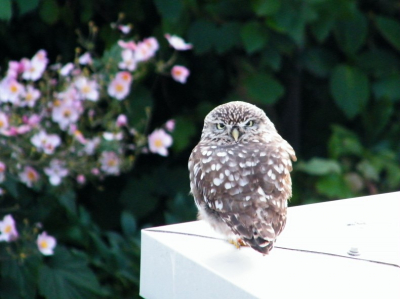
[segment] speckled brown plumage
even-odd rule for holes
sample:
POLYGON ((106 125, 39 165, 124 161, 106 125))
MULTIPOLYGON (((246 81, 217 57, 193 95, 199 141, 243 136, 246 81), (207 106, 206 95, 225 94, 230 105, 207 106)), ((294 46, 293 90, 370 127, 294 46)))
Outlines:
POLYGON ((294 150, 277 132, 273 124, 262 110, 251 104, 237 101, 228 103, 217 107, 206 116, 200 142, 193 150, 189 159, 190 187, 199 211, 199 218, 206 220, 217 231, 221 233, 231 240, 238 239, 265 255, 271 250, 276 239, 285 227, 286 222, 287 202, 292 194, 290 171, 292 170, 292 163, 296 158, 294 150))

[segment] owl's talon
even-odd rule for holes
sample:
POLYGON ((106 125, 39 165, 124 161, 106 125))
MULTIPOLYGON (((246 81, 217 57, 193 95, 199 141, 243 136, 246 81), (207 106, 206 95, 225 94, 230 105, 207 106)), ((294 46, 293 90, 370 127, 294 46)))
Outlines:
POLYGON ((228 240, 229 243, 234 245, 237 249, 240 249, 240 247, 247 246, 248 246, 241 238, 235 240, 233 239, 228 240))

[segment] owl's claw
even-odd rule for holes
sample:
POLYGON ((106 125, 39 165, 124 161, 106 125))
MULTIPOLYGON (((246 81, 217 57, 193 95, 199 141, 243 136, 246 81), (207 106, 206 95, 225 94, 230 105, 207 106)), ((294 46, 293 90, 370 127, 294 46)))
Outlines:
POLYGON ((239 239, 234 240, 236 239, 232 239, 228 240, 229 243, 234 245, 237 249, 240 249, 240 247, 247 246, 248 246, 242 239, 238 238, 239 239))

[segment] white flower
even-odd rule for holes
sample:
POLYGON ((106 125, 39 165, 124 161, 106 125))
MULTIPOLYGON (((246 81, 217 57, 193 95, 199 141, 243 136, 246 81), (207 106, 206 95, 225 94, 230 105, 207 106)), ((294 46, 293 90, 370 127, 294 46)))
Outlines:
POLYGON ((45 50, 39 50, 32 58, 31 60, 25 60, 23 61, 24 65, 24 71, 22 75, 22 78, 26 80, 30 80, 35 81, 41 78, 42 75, 48 63, 47 54, 45 50))
POLYGON ((155 55, 155 52, 158 50, 159 46, 158 41, 153 37, 149 37, 140 42, 136 45, 135 55, 135 59, 138 61, 146 61, 155 55))
POLYGON ((113 97, 119 100, 123 99, 129 94, 132 77, 130 73, 128 72, 124 71, 116 74, 116 76, 111 82, 108 87, 108 94, 113 97))
POLYGON ((165 37, 168 41, 171 47, 172 47, 177 50, 183 51, 192 49, 193 46, 191 44, 187 43, 181 38, 175 35, 173 35, 165 34, 165 37))
POLYGON ((96 149, 100 143, 100 141, 101 141, 99 137, 96 137, 92 139, 86 139, 85 147, 84 148, 84 152, 88 155, 93 155, 96 149))
POLYGON ((84 77, 79 77, 79 78, 75 80, 75 85, 77 89, 83 98, 86 99, 93 101, 97 101, 99 98, 99 90, 98 92, 99 87, 97 82, 93 80, 88 80, 88 78, 84 77))
POLYGON ((70 62, 63 66, 60 70, 60 74, 63 76, 68 76, 70 74, 74 67, 74 64, 70 62))
POLYGON ((29 85, 28 85, 24 93, 23 99, 20 103, 19 105, 22 107, 26 106, 30 107, 34 107, 34 106, 36 102, 40 97, 41 95, 40 91, 34 88, 33 86, 29 85))
POLYGON ((0 241, 4 241, 8 242, 16 240, 19 236, 16 228, 15 222, 12 216, 11 215, 8 215, 4 216, 3 221, 0 221, 0 241))
POLYGON ((137 66, 137 62, 135 59, 134 51, 133 51, 129 49, 124 49, 121 53, 121 54, 123 61, 118 63, 119 68, 122 69, 126 69, 130 71, 134 71, 135 70, 137 66))
POLYGON ((168 152, 167 148, 171 146, 173 141, 171 136, 161 129, 157 129, 159 130, 156 130, 148 136, 148 138, 149 148, 151 152, 159 154, 163 156, 167 156, 168 152))
POLYGON ((187 79, 187 78, 190 74, 190 72, 186 67, 177 65, 173 67, 171 71, 171 74, 174 80, 183 84, 186 83, 187 79))
POLYGON ((24 93, 25 89, 23 85, 19 83, 16 79, 9 77, 11 78, 5 77, 0 83, 0 101, 5 102, 9 102, 16 105, 19 104, 20 99, 24 93))
POLYGON ((54 254, 54 250, 57 244, 57 242, 55 238, 51 236, 50 236, 46 234, 48 233, 44 232, 40 234, 39 234, 36 242, 39 250, 43 255, 52 255, 54 254))
POLYGON ((64 167, 65 162, 64 164, 62 161, 54 159, 50 163, 50 167, 44 168, 44 172, 49 176, 49 180, 52 185, 54 186, 58 186, 61 182, 63 177, 67 176, 69 172, 67 168, 64 167))
POLYGON ((23 171, 19 175, 20 181, 24 183, 29 187, 30 187, 39 180, 39 175, 35 169, 29 166, 26 166, 23 171))
POLYGON ((108 174, 114 175, 118 175, 120 171, 120 161, 117 155, 113 152, 108 152, 106 151, 102 153, 100 158, 101 170, 108 174))
POLYGON ((122 132, 115 133, 109 132, 104 132, 103 134, 103 138, 108 141, 118 140, 122 140, 123 139, 123 135, 122 132))
POLYGON ((48 134, 44 131, 40 131, 40 132, 36 134, 31 137, 31 142, 38 150, 50 155, 54 153, 56 147, 58 147, 61 143, 61 139, 58 135, 54 134, 48 134))
POLYGON ((78 58, 80 64, 83 65, 92 64, 92 58, 89 52, 87 52, 85 53, 79 57, 79 60, 78 58))

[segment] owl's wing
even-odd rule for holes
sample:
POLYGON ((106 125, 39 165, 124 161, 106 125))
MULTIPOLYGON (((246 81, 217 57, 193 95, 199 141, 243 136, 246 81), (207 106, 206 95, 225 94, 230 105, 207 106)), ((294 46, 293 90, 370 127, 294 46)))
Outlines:
POLYGON ((198 146, 192 153, 193 162, 191 174, 191 188, 196 201, 197 205, 205 205, 215 217, 220 217, 222 221, 228 225, 234 233, 249 245, 260 252, 266 253, 272 249, 273 243, 285 226, 286 220, 287 199, 291 196, 291 182, 289 173, 292 169, 290 157, 295 154, 292 148, 278 136, 279 140, 265 144, 254 142, 244 145, 227 146, 215 148, 198 146), (292 152, 288 151, 284 146, 289 146, 292 152))

